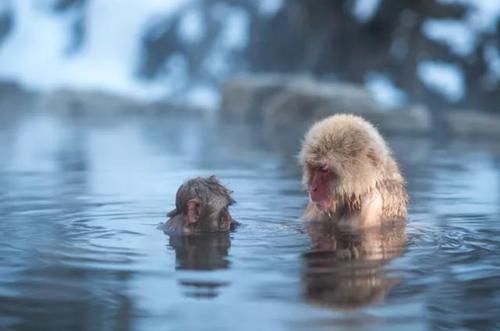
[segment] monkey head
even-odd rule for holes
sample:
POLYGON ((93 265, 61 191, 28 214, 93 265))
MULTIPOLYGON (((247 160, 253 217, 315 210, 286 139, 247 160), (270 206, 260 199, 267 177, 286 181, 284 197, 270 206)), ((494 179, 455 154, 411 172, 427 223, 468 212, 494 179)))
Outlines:
POLYGON ((180 186, 176 194, 175 209, 168 213, 169 219, 166 224, 166 232, 172 233, 189 234, 224 232, 230 231, 234 222, 229 211, 229 206, 235 202, 231 196, 232 192, 220 183, 214 175, 206 178, 200 177, 190 179, 180 186))
MULTIPOLYGON (((361 197, 375 187, 377 183, 387 176, 386 164, 392 160, 391 154, 382 137, 372 125, 360 117, 353 115, 339 114, 327 118, 313 125, 305 136, 299 156, 299 161, 303 169, 303 183, 309 193, 310 201, 315 204, 321 210, 334 210, 340 204, 360 204, 361 197)), ((350 206, 355 208, 360 206, 350 206)))

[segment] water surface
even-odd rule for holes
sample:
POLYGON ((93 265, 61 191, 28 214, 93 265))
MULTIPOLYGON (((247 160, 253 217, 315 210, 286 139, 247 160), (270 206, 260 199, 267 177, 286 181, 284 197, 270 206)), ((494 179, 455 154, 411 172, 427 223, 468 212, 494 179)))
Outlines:
POLYGON ((389 140, 408 180, 411 202, 411 217, 407 227, 382 233, 338 234, 327 228, 306 227, 299 218, 306 201, 295 161, 270 148, 260 133, 247 126, 228 127, 200 117, 178 118, 153 115, 100 120, 90 118, 49 116, 43 112, 0 117, 0 329, 5 330, 416 330, 500 330, 500 146, 492 142, 441 141, 414 137, 393 137, 389 140), (215 174, 234 191, 237 203, 232 209, 233 217, 243 224, 231 235, 197 238, 170 238, 156 228, 173 206, 176 188, 188 177, 215 174))

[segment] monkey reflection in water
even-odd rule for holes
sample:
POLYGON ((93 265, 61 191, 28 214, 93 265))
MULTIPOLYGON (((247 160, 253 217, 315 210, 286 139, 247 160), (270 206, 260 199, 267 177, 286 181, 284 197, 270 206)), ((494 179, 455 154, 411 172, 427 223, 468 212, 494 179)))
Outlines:
MULTIPOLYGON (((211 270, 224 269, 229 267, 228 255, 231 243, 230 238, 230 231, 234 230, 238 224, 231 216, 229 212, 229 206, 235 202, 231 196, 232 192, 220 183, 214 175, 206 178, 200 177, 190 179, 180 186, 176 194, 175 209, 168 213, 169 220, 161 228, 169 237, 169 245, 175 250, 176 258, 176 270, 211 270)), ((225 282, 181 280, 181 284, 187 290, 186 295, 190 296, 211 298, 218 295, 218 288, 229 285, 225 282)))
POLYGON ((398 283, 398 279, 387 275, 383 267, 393 259, 401 255, 405 248, 406 236, 404 224, 397 224, 362 230, 348 231, 340 229, 334 224, 330 222, 308 222, 306 226, 306 231, 311 238, 312 248, 303 255, 303 276, 302 280, 306 299, 312 303, 339 309, 355 309, 368 305, 382 302, 390 289, 398 283))
MULTIPOLYGON (((200 234, 192 236, 170 236, 169 241, 169 245, 175 250, 176 266, 176 270, 187 270, 206 271, 224 269, 229 268, 229 264, 228 255, 231 243, 229 233, 211 233, 209 234, 200 234)), ((180 279, 179 283, 182 287, 184 294, 189 297, 204 298, 215 298, 220 294, 220 290, 230 284, 225 281, 220 281, 190 278, 191 279, 180 279)))

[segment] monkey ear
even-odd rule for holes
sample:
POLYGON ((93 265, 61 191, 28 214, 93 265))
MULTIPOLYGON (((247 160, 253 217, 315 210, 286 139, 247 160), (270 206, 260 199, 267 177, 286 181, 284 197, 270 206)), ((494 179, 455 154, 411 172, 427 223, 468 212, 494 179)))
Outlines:
POLYGON ((193 224, 197 222, 198 222, 200 213, 201 201, 198 199, 192 199, 187 202, 187 223, 189 224, 193 224))

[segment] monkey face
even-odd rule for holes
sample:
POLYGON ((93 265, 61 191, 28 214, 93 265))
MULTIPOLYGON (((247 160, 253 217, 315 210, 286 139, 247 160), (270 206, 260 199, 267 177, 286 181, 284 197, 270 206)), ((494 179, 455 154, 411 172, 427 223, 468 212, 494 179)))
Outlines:
POLYGON ((325 166, 321 167, 315 166, 308 166, 309 170, 310 177, 308 187, 308 191, 310 200, 316 204, 320 209, 330 209, 332 206, 332 188, 334 189, 337 177, 334 171, 325 166))
POLYGON ((233 219, 229 213, 228 206, 221 211, 219 218, 218 230, 224 232, 230 231, 232 227, 233 221, 233 219))
POLYGON ((233 220, 229 212, 229 203, 228 201, 223 205, 217 206, 211 205, 207 205, 199 207, 201 208, 198 220, 195 223, 193 229, 195 233, 205 233, 222 232, 226 232, 230 231, 233 220))

